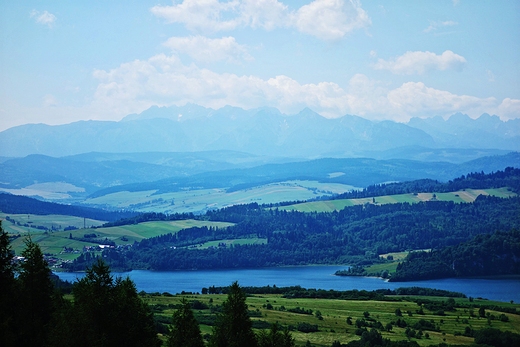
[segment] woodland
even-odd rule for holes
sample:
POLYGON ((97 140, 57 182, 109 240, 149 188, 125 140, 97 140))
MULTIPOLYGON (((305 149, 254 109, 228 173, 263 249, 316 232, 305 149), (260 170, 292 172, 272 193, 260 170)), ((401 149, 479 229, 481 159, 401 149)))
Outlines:
MULTIPOLYGON (((340 211, 307 213, 284 210, 281 205, 259 205, 255 203, 214 210, 198 216, 182 214, 168 215, 157 213, 142 214, 132 218, 110 223, 105 225, 130 224, 153 220, 174 220, 188 217, 207 220, 236 223, 228 228, 196 227, 143 240, 125 249, 105 249, 102 257, 115 269, 142 269, 163 270, 196 269, 249 268, 290 265, 323 264, 348 264, 359 267, 387 261, 378 255, 407 250, 431 250, 426 253, 414 252, 401 264, 392 280, 400 280, 463 276, 484 276, 493 272, 497 263, 501 264, 498 274, 519 274, 518 230, 520 230, 520 197, 501 198, 481 195, 472 203, 458 203, 432 200, 418 203, 368 204, 347 207, 340 211), (201 249, 192 247, 212 240, 246 239, 266 239, 264 244, 223 245, 201 249)), ((390 190, 394 192, 440 191, 454 189, 506 186, 514 192, 519 192, 520 170, 508 168, 504 171, 488 174, 471 174, 446 183, 433 182, 428 180, 376 186, 372 186, 357 194, 365 196, 376 196, 390 190)), ((65 267, 70 271, 81 271, 95 260, 95 256, 86 252, 65 267)))

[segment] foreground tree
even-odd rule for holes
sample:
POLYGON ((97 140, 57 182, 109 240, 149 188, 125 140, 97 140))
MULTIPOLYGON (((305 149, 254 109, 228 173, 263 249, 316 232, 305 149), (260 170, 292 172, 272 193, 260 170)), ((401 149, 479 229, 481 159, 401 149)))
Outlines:
POLYGON ((257 347, 257 342, 256 337, 252 329, 252 323, 248 313, 248 307, 246 303, 246 296, 238 284, 238 282, 234 282, 231 286, 226 300, 222 306, 222 312, 217 319, 210 342, 210 347, 257 347))
POLYGON ((262 330, 258 335, 258 347, 295 347, 295 342, 287 329, 280 330, 279 324, 273 324, 268 332, 262 330))
POLYGON ((1 286, 0 295, 0 346, 6 346, 15 345, 16 338, 15 335, 15 326, 14 322, 16 309, 15 308, 15 304, 17 301, 14 294, 17 293, 13 262, 14 253, 10 247, 9 236, 3 229, 0 220, 0 282, 1 286))
POLYGON ((20 337, 17 345, 28 346, 34 346, 41 345, 46 339, 48 331, 48 325, 51 320, 53 312, 53 302, 54 286, 51 280, 51 271, 38 244, 37 244, 29 237, 26 242, 26 247, 21 255, 25 258, 21 264, 18 278, 20 289, 18 327, 20 330, 20 337))
POLYGON ((118 346, 139 347, 160 346, 161 342, 157 337, 152 313, 149 308, 138 295, 134 283, 128 278, 124 279, 118 278, 114 280, 107 265, 99 258, 94 265, 88 269, 86 276, 74 284, 73 293, 73 305, 63 305, 60 314, 60 322, 54 330, 59 334, 64 332, 60 338, 52 342, 57 345, 94 346, 99 347, 118 346))
POLYGON ((189 302, 184 298, 182 299, 181 306, 173 315, 172 322, 172 326, 168 340, 168 347, 204 347, 204 344, 198 323, 194 315, 189 302))

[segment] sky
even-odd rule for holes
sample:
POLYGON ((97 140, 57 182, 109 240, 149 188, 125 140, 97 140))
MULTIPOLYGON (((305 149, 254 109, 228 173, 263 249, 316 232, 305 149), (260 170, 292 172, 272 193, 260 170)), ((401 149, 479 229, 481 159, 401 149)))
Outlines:
POLYGON ((0 131, 27 123, 63 124, 83 120, 105 120, 118 121, 128 114, 141 112, 154 105, 167 106, 191 103, 216 109, 229 105, 250 109, 267 106, 276 108, 290 116, 307 107, 327 118, 356 115, 375 121, 386 120, 406 122, 412 117, 449 116, 459 111, 477 119, 482 113, 497 114, 503 121, 520 117, 520 0, 450 0, 426 1, 404 0, 302 0, 298 1, 258 0, 131 0, 91 1, 34 0, 14 1, 0 0, 0 131))

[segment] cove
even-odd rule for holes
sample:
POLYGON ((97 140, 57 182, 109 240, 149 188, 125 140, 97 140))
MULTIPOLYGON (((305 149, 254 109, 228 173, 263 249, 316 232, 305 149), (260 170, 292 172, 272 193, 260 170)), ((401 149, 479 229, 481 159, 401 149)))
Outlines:
MULTIPOLYGON (((130 277, 136 285, 138 291, 167 293, 194 292, 201 292, 203 287, 218 286, 227 286, 236 280, 242 286, 271 286, 275 285, 279 287, 294 286, 330 290, 358 290, 395 289, 401 287, 420 287, 440 289, 464 293, 469 297, 479 298, 478 297, 507 302, 511 301, 520 302, 520 279, 490 279, 456 278, 407 282, 387 282, 375 277, 346 277, 334 276, 335 271, 344 269, 348 266, 303 266, 299 267, 289 267, 249 269, 205 270, 183 271, 162 271, 134 270, 127 272, 112 272, 115 277, 130 277)), ((63 280, 72 282, 84 276, 84 273, 57 272, 56 274, 63 280)))

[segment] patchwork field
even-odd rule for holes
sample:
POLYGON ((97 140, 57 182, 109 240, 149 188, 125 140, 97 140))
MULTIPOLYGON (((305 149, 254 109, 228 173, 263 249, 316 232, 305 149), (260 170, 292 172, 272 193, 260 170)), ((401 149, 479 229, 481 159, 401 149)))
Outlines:
MULTIPOLYGON (((39 244, 44 254, 52 255, 63 260, 70 260, 76 258, 83 247, 99 245, 99 243, 84 237, 89 234, 96 234, 95 239, 112 241, 117 245, 127 245, 143 239, 174 232, 191 227, 213 227, 224 228, 234 224, 230 223, 190 220, 148 222, 132 225, 104 228, 89 228, 88 226, 101 225, 105 222, 86 219, 87 229, 83 228, 84 218, 56 215, 39 216, 35 215, 9 215, 10 219, 14 220, 15 224, 4 219, 1 226, 10 234, 21 236, 12 240, 12 246, 18 256, 25 247, 25 240, 28 235, 39 244), (75 225, 78 229, 71 230, 39 230, 33 226, 63 226, 75 225), (27 221, 32 221, 31 227, 24 227, 22 223, 27 224, 27 221), (23 226, 15 225, 19 220, 23 226), (70 250, 64 252, 65 247, 70 250)), ((7 215, 0 213, 0 218, 5 219, 7 215)), ((258 240, 249 240, 253 243, 262 242, 258 240)), ((231 242, 244 243, 247 241, 230 241, 231 242)))
POLYGON ((436 200, 441 201, 452 201, 456 203, 468 202, 472 202, 480 195, 489 195, 504 198, 517 195, 507 189, 509 188, 498 188, 496 189, 467 189, 453 192, 443 193, 429 193, 407 194, 380 196, 373 198, 347 199, 329 200, 309 202, 285 206, 280 208, 288 211, 293 210, 304 212, 327 212, 338 211, 349 206, 369 204, 413 203, 436 200))
MULTIPOLYGON (((364 319, 369 322, 381 322, 383 327, 399 318, 405 321, 408 327, 412 327, 422 320, 434 327, 434 329, 422 329, 420 338, 410 338, 421 346, 436 345, 441 343, 470 345, 474 339, 463 335, 467 326, 474 330, 490 327, 520 333, 520 316, 506 313, 508 321, 504 322, 498 319, 502 312, 485 310, 496 319, 490 320, 478 317, 478 309, 458 308, 454 311, 445 311, 444 316, 423 308, 423 314, 416 313, 421 307, 409 299, 401 298, 402 301, 389 302, 385 301, 361 301, 328 299, 284 298, 280 295, 248 295, 247 302, 255 326, 268 328, 270 323, 278 323, 286 327, 293 326, 291 333, 298 346, 303 346, 309 341, 314 346, 330 347, 335 340, 344 343, 361 338, 356 333, 356 321, 364 319), (302 323, 317 326, 318 331, 306 333, 297 330, 297 326, 302 323), (301 314, 288 311, 297 307, 306 310, 312 310, 312 314, 301 314), (402 310, 402 317, 396 316, 396 309, 402 310), (349 316, 352 324, 346 323, 349 316), (369 314, 367 320, 365 311, 369 314)), ((184 296, 146 295, 145 299, 162 322, 169 322, 173 313, 175 305, 179 304, 182 297, 186 297, 189 301, 197 301, 204 304, 206 308, 200 307, 193 310, 200 323, 202 334, 211 334, 212 328, 209 324, 214 316, 211 308, 222 304, 227 295, 188 295, 184 296)), ((406 336, 406 328, 393 324, 390 331, 380 330, 384 338, 397 341, 410 339, 406 336)), ((473 304, 497 305, 520 308, 518 304, 492 302, 474 299, 473 304)), ((458 303, 465 305, 469 304, 469 299, 454 299, 458 303)), ((429 300, 443 301, 447 298, 423 297, 429 300)))
POLYGON ((200 212, 212 209, 225 207, 230 205, 256 202, 260 204, 276 203, 283 201, 299 201, 313 199, 320 196, 328 196, 349 191, 356 188, 347 185, 332 183, 322 183, 315 181, 304 181, 294 180, 264 185, 256 187, 229 192, 225 188, 213 189, 192 189, 176 192, 157 194, 155 190, 132 192, 118 192, 91 199, 87 199, 84 203, 96 206, 110 206, 120 209, 132 209, 137 211, 146 212, 182 213, 187 212, 200 212))

